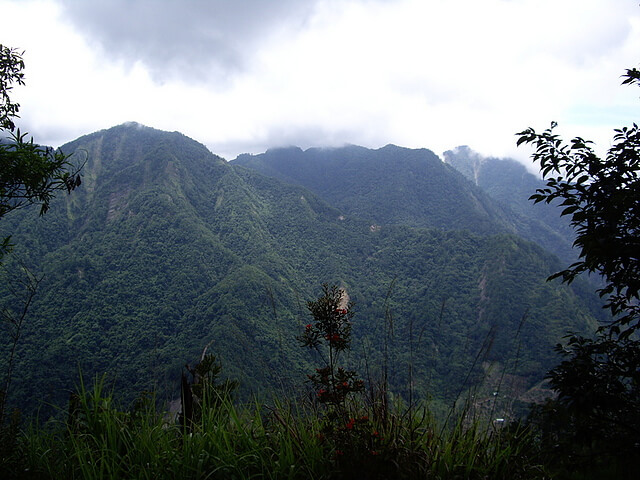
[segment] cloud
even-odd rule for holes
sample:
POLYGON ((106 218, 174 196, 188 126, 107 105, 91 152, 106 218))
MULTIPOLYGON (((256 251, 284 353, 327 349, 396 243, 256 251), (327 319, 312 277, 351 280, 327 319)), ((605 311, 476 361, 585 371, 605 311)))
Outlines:
POLYGON ((620 1, 612 8, 610 0, 312 0, 181 1, 121 0, 90 2, 75 0, 0 0, 0 10, 14 21, 3 25, 3 43, 27 49, 27 88, 15 89, 23 108, 23 121, 37 139, 57 145, 89 132, 131 120, 170 131, 179 130, 229 159, 242 152, 257 153, 273 146, 296 144, 302 147, 349 144, 377 147, 392 143, 408 147, 424 147, 440 152, 465 143, 485 155, 527 157, 527 151, 515 149, 515 132, 531 126, 542 130, 554 119, 565 136, 581 135, 607 146, 613 128, 634 121, 638 94, 633 88, 618 86, 623 69, 637 65, 640 48, 640 10, 635 2, 620 1))
POLYGON ((124 61, 129 66, 141 61, 149 70, 156 81, 163 82, 177 78, 183 80, 225 82, 231 76, 245 70, 250 62, 252 50, 269 31, 293 19, 298 24, 303 23, 314 3, 295 0, 251 0, 239 1, 217 0, 113 0, 97 2, 88 2, 84 0, 62 0, 65 17, 107 58, 124 61))
POLYGON ((260 79, 258 98, 269 98, 254 114, 268 125, 280 124, 279 133, 303 124, 309 132, 315 123, 323 141, 384 144, 390 142, 410 146, 447 149, 443 142, 469 143, 493 154, 515 153, 513 134, 533 123, 547 126, 550 120, 563 120, 564 111, 574 104, 600 97, 604 70, 611 74, 610 90, 616 90, 615 80, 630 57, 618 53, 636 32, 623 12, 612 12, 607 2, 562 2, 563 8, 551 1, 409 1, 383 3, 329 2, 319 4, 305 29, 297 33, 294 39, 273 37, 257 54, 251 77, 260 79), (353 134, 351 138, 342 137, 343 132, 353 134))

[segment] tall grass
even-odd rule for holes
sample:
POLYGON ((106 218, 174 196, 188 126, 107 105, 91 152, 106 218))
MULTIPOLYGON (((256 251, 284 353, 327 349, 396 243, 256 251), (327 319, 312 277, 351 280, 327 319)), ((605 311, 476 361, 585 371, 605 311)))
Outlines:
POLYGON ((156 408, 152 396, 142 398, 133 409, 124 410, 117 407, 111 392, 105 390, 103 381, 97 379, 89 389, 81 382, 77 394, 72 399, 66 420, 42 427, 32 425, 19 435, 13 461, 4 462, 0 475, 5 478, 100 479, 250 479, 415 478, 522 479, 543 478, 543 471, 528 450, 530 442, 523 431, 493 430, 460 416, 454 426, 443 429, 434 421, 426 408, 413 408, 410 416, 400 405, 383 416, 372 407, 354 403, 349 406, 350 423, 337 430, 340 438, 323 436, 325 421, 322 411, 307 401, 294 401, 275 398, 268 407, 257 403, 234 404, 229 398, 220 398, 215 407, 204 410, 200 419, 188 432, 156 408))

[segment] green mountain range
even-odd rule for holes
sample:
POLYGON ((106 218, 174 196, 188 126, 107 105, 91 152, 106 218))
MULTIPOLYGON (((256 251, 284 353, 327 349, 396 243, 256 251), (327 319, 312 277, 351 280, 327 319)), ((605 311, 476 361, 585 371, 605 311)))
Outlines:
POLYGON ((426 149, 410 149, 389 145, 376 150, 353 146, 343 148, 302 150, 295 147, 271 150, 259 155, 241 155, 233 163, 253 168, 264 174, 306 187, 331 204, 337 206, 347 213, 382 224, 470 231, 482 234, 502 232, 515 234, 537 243, 565 261, 573 261, 575 254, 572 250, 573 233, 567 221, 559 216, 558 209, 553 205, 535 205, 527 199, 545 183, 527 171, 525 167, 514 160, 482 157, 467 147, 459 147, 444 153, 445 164, 432 152, 426 149))
MULTIPOLYGON (((313 372, 314 358, 295 341, 309 319, 305 301, 316 298, 324 281, 342 286, 356 306, 350 363, 366 378, 377 379, 386 361, 393 393, 448 401, 480 380, 490 365, 501 365, 523 392, 537 383, 556 360, 552 348, 568 330, 582 331, 595 325, 600 313, 598 302, 579 281, 570 287, 545 282, 546 277, 562 267, 556 256, 520 236, 512 212, 429 151, 388 147, 372 151, 360 147, 326 150, 273 149, 261 156, 245 156, 228 163, 185 135, 159 131, 136 124, 126 124, 84 136, 61 148, 85 163, 82 187, 68 196, 59 196, 43 218, 34 211, 15 212, 0 222, 0 235, 12 234, 14 253, 4 259, 8 277, 20 276, 19 262, 43 277, 17 348, 10 402, 29 413, 40 407, 46 416, 54 405, 64 405, 79 376, 105 373, 124 403, 152 388, 166 401, 176 398, 183 364, 196 361, 205 347, 221 359, 225 374, 241 382, 241 396, 283 389, 293 395, 304 394, 306 374, 313 372)), ((3 279, 0 295, 3 309, 16 303, 10 291, 15 280, 3 279)), ((1 372, 5 371, 10 343, 0 345, 1 372)))
POLYGON ((546 182, 531 173, 519 162, 506 158, 484 157, 474 152, 468 146, 461 146, 443 153, 445 162, 458 170, 495 200, 508 207, 519 216, 529 220, 525 222, 520 222, 521 227, 518 231, 521 235, 538 243, 546 249, 557 255, 568 264, 576 262, 576 251, 571 248, 575 235, 567 217, 561 217, 559 213, 558 202, 550 204, 543 203, 535 204, 528 199, 537 189, 546 187, 546 182))
POLYGON ((432 152, 425 149, 415 150, 390 145, 377 150, 354 146, 339 148, 302 150, 295 147, 271 150, 259 155, 241 155, 232 163, 255 169, 266 175, 306 187, 348 215, 359 217, 378 224, 433 228, 448 230, 466 230, 482 234, 512 231, 506 213, 482 191, 470 184, 450 166, 445 164, 432 152))

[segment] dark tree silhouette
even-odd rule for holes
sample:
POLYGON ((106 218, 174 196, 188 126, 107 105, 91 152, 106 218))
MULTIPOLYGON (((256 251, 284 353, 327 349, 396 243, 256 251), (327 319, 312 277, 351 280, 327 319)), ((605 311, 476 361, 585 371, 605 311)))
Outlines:
MULTIPOLYGON (((560 463, 570 468, 580 465, 590 467, 591 475, 599 475, 605 467, 620 477, 634 474, 633 459, 640 458, 640 346, 638 339, 640 320, 640 133, 637 125, 616 129, 612 145, 604 159, 595 155, 590 142, 578 137, 567 144, 553 131, 557 124, 553 123, 550 128, 539 134, 530 128, 518 134, 518 144, 531 144, 536 147, 532 159, 539 163, 546 185, 530 197, 537 203, 558 201, 564 215, 569 215, 576 234, 574 245, 579 249, 579 260, 566 269, 551 276, 569 283, 582 273, 599 274, 604 284, 598 291, 612 315, 611 321, 599 327, 593 339, 570 334, 567 344, 555 347, 564 359, 547 374, 551 384, 558 393, 558 399, 534 410, 533 417, 541 428, 545 444, 559 446, 560 463)), ((640 85, 640 70, 630 69, 625 72, 623 84, 640 85)))
MULTIPOLYGON (((15 128, 14 118, 18 118, 20 104, 12 102, 9 94, 14 84, 24 85, 24 64, 22 53, 0 44, 0 219, 13 210, 33 204, 40 204, 40 213, 43 214, 48 210, 50 201, 58 190, 65 190, 69 193, 81 184, 79 172, 81 167, 74 166, 66 155, 49 147, 43 147, 34 143, 32 138, 27 140, 26 135, 15 128)), ((10 237, 5 237, 0 245, 0 259, 10 248, 10 237)))

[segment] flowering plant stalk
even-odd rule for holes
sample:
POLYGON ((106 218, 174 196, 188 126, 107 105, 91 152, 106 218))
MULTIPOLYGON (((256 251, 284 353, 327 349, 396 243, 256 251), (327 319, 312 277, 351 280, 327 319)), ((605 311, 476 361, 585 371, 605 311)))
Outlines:
POLYGON ((369 417, 358 402, 347 403, 354 395, 364 390, 364 382, 358 378, 355 371, 344 368, 340 363, 342 353, 350 349, 351 339, 352 319, 354 315, 353 304, 347 301, 345 291, 335 286, 329 286, 323 283, 321 296, 315 301, 308 302, 307 306, 313 318, 312 322, 306 325, 299 339, 303 346, 316 351, 322 359, 323 365, 315 369, 315 373, 306 376, 313 385, 317 402, 326 407, 326 414, 321 431, 318 437, 322 444, 332 450, 332 457, 337 469, 345 474, 345 479, 358 476, 365 472, 373 472, 386 461, 384 441, 369 417))
POLYGON ((345 300, 345 291, 336 286, 330 286, 322 284, 323 294, 315 301, 308 301, 307 306, 313 318, 312 323, 307 324, 299 339, 303 346, 317 351, 323 360, 324 365, 316 369, 314 374, 308 375, 309 380, 313 384, 316 395, 317 401, 328 406, 330 417, 346 417, 345 402, 350 393, 363 391, 365 382, 356 378, 356 372, 339 366, 340 354, 350 348, 351 338, 352 319, 354 315, 352 303, 345 300))

